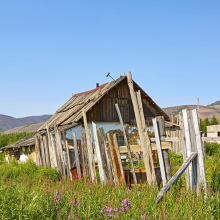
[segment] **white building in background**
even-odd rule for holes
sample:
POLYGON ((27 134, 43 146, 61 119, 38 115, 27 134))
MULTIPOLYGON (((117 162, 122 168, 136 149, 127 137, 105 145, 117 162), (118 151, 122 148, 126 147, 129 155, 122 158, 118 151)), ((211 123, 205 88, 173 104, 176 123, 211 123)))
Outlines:
MULTIPOLYGON (((220 137, 220 124, 218 125, 211 125, 207 126, 207 137, 220 137)), ((218 143, 220 143, 219 140, 218 143)))

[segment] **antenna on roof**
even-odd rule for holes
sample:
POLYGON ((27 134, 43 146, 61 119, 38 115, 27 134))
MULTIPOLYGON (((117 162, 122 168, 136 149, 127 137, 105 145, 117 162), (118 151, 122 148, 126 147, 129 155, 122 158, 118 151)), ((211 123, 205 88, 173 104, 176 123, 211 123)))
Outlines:
POLYGON ((108 74, 105 76, 108 77, 109 76, 110 77, 115 81, 111 76, 109 71, 108 74))

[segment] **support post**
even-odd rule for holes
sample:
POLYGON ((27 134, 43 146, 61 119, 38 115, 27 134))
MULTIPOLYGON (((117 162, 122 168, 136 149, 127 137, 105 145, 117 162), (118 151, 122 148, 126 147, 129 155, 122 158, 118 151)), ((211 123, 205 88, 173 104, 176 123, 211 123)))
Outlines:
POLYGON ((45 135, 44 134, 43 139, 45 152, 46 160, 46 165, 49 167, 51 167, 50 160, 49 150, 47 142, 47 136, 45 135))
MULTIPOLYGON (((148 135, 144 132, 144 128, 146 131, 146 127, 143 128, 143 125, 141 121, 140 112, 139 108, 141 108, 141 104, 139 107, 137 100, 135 92, 133 86, 133 81, 131 76, 131 72, 128 72, 127 76, 127 80, 130 91, 132 101, 138 130, 140 138, 141 144, 142 149, 144 157, 144 161, 146 169, 147 180, 150 184, 151 183, 156 181, 155 169, 154 171, 153 161, 150 144, 149 138, 150 137, 146 138, 148 135)), ((141 103, 143 102, 138 102, 141 103)), ((143 108, 142 111, 143 113, 143 108)))
POLYGON ((84 125, 86 133, 87 146, 88 156, 90 171, 91 176, 91 180, 94 184, 95 183, 97 182, 96 178, 96 174, 94 169, 93 167, 92 154, 91 150, 92 148, 90 140, 90 136, 88 128, 87 121, 86 113, 84 109, 82 109, 83 118, 84 122, 84 125))
POLYGON ((80 180, 82 177, 81 173, 81 169, 79 159, 79 155, 77 143, 76 134, 73 130, 72 135, 73 133, 73 141, 75 153, 75 159, 76 163, 77 173, 80 180))
POLYGON ((55 159, 54 156, 55 158, 54 153, 52 146, 52 143, 50 133, 47 122, 46 124, 46 131, 48 143, 48 147, 50 158, 50 163, 52 168, 55 168, 55 159))
POLYGON ((118 115, 121 125, 124 138, 125 143, 127 147, 129 159, 132 171, 134 182, 137 187, 137 181, 135 172, 132 158, 129 144, 128 143, 127 137, 126 134, 124 127, 124 126, 121 114, 119 109, 118 104, 115 104, 118 115))

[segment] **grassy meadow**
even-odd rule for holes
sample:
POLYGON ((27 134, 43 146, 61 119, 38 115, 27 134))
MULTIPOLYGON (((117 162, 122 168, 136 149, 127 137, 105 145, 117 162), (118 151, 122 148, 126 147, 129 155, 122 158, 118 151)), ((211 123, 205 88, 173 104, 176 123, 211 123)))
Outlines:
MULTIPOLYGON (((6 163, 1 154, 0 175, 0 215, 1 219, 80 219, 220 219, 220 196, 218 191, 220 184, 220 164, 219 160, 220 156, 220 152, 219 145, 207 144, 206 168, 208 184, 207 199, 204 199, 204 194, 202 190, 198 196, 193 192, 188 191, 185 186, 184 175, 181 178, 164 197, 160 203, 156 204, 154 200, 161 187, 155 187, 144 184, 137 189, 134 187, 130 189, 125 185, 112 187, 109 185, 104 186, 100 183, 94 185, 86 180, 76 181, 71 181, 61 177, 60 173, 54 169, 42 167, 38 167, 31 161, 25 164, 19 164, 13 160, 10 164, 6 163)), ((173 172, 175 172, 182 163, 182 157, 174 153, 170 153, 173 172)))

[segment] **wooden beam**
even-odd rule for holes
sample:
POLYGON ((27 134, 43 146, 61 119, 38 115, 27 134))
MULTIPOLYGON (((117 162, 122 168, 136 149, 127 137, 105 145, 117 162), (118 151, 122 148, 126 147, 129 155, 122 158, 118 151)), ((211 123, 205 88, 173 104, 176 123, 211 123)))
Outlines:
MULTIPOLYGON (((120 155, 119 150, 118 144, 117 141, 116 134, 114 134, 113 137, 113 141, 115 150, 117 155, 118 165, 120 169, 120 173, 119 178, 120 182, 124 182, 125 180, 124 172, 122 164, 120 155)), ((127 147, 125 145, 125 147, 127 151, 127 147)))
POLYGON ((165 192, 169 191, 171 185, 175 184, 179 178, 182 174, 187 168, 195 158, 196 158, 197 154, 196 152, 192 152, 190 155, 184 162, 180 168, 172 177, 168 182, 161 190, 158 194, 156 198, 157 203, 158 202, 162 199, 165 192))
POLYGON ((118 115, 122 130, 124 138, 125 143, 127 147, 128 154, 129 160, 131 166, 133 177, 134 182, 137 187, 137 181, 135 172, 132 158, 129 144, 128 143, 127 137, 126 134, 124 127, 123 120, 119 109, 118 104, 115 104, 118 115))
POLYGON ((163 183, 163 186, 165 186, 167 180, 165 170, 164 162, 161 148, 159 134, 157 123, 157 121, 155 117, 154 119, 152 119, 154 130, 156 140, 157 150, 159 160, 161 175, 163 183))
POLYGON ((45 152, 43 141, 43 136, 38 137, 40 138, 40 147, 42 159, 42 166, 44 166, 45 168, 46 165, 45 152))
POLYGON ((203 184, 205 191, 207 188, 206 178, 205 167, 204 158, 203 156, 202 143, 201 139, 200 130, 198 114, 196 110, 197 109, 193 110, 192 109, 192 114, 194 123, 195 135, 196 139, 196 143, 198 154, 198 163, 200 172, 199 173, 200 175, 198 179, 199 183, 200 184, 198 185, 203 184))
POLYGON ((147 138, 148 134, 144 132, 146 129, 146 125, 144 128, 143 126, 140 114, 140 111, 142 115, 143 114, 142 101, 141 102, 140 100, 138 105, 136 94, 134 90, 132 77, 131 76, 131 72, 128 72, 127 77, 127 81, 130 92, 132 102, 136 120, 138 131, 140 138, 142 148, 144 159, 145 166, 146 170, 147 180, 149 183, 155 182, 156 180, 155 169, 154 171, 153 161, 150 144, 149 138, 147 138))
POLYGON ((73 136, 73 142, 75 154, 75 158, 77 171, 78 177, 80 180, 82 177, 81 170, 80 166, 79 155, 77 143, 76 134, 73 130, 72 132, 73 136))
POLYGON ((84 119, 84 125, 86 133, 87 146, 88 156, 89 166, 90 168, 91 180, 94 184, 95 183, 97 182, 96 177, 95 170, 93 168, 92 155, 93 155, 91 151, 92 147, 91 145, 90 147, 90 136, 88 128, 87 121, 86 113, 84 109, 82 109, 83 121, 84 119))
POLYGON ((50 158, 50 163, 52 168, 55 168, 55 161, 54 156, 55 158, 54 154, 54 151, 53 151, 51 138, 50 133, 47 122, 46 124, 46 131, 48 143, 48 147, 50 158))
POLYGON ((85 134, 80 130, 81 147, 82 149, 83 165, 83 175, 85 179, 86 175, 88 175, 91 180, 90 174, 90 170, 88 162, 88 154, 86 140, 85 134))
POLYGON ((111 159, 112 161, 112 166, 114 175, 114 179, 116 185, 119 181, 117 170, 116 165, 114 154, 113 150, 113 146, 109 133, 107 133, 107 137, 109 145, 111 159))
POLYGON ((40 150, 39 145, 39 141, 38 136, 35 136, 35 147, 36 161, 36 165, 39 166, 41 165, 40 150))
POLYGON ((49 150, 47 141, 47 137, 45 134, 43 137, 44 148, 45 150, 46 166, 51 167, 50 160, 49 150))
POLYGON ((97 127, 95 123, 93 121, 92 123, 94 138, 95 145, 97 158, 98 162, 99 173, 100 177, 100 181, 106 183, 107 181, 103 166, 103 159, 101 155, 101 152, 99 142, 97 131, 97 127))
POLYGON ((64 143, 65 154, 66 166, 67 175, 70 179, 71 181, 72 179, 71 169, 70 160, 69 150, 68 141, 66 139, 66 132, 64 131, 62 132, 64 143))
POLYGON ((57 169, 58 171, 57 158, 57 154, 55 146, 55 141, 52 134, 50 132, 50 138, 52 146, 52 148, 54 159, 54 165, 57 169))

